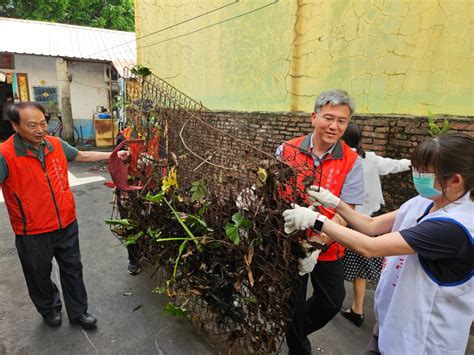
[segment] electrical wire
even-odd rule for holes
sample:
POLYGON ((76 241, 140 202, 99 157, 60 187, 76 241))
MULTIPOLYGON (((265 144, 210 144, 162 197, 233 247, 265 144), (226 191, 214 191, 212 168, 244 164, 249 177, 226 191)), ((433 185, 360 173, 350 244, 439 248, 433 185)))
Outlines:
MULTIPOLYGON (((217 8, 203 13, 185 20, 166 27, 165 27, 153 32, 137 37, 133 40, 128 41, 124 42, 121 44, 105 49, 105 50, 109 50, 129 43, 133 43, 138 41, 139 40, 153 35, 167 30, 181 25, 199 18, 207 15, 214 12, 219 11, 227 7, 235 4, 241 0, 234 0, 233 2, 217 8)), ((100 51, 90 54, 90 56, 101 53, 103 53, 103 51, 100 51)))
POLYGON ((267 4, 250 11, 235 16, 212 24, 192 31, 184 34, 171 37, 167 39, 150 44, 138 47, 137 46, 137 51, 140 49, 146 48, 169 41, 175 39, 187 36, 188 35, 193 34, 198 32, 218 25, 243 17, 252 13, 254 13, 275 4, 280 1, 279 0, 275 0, 272 2, 267 4))

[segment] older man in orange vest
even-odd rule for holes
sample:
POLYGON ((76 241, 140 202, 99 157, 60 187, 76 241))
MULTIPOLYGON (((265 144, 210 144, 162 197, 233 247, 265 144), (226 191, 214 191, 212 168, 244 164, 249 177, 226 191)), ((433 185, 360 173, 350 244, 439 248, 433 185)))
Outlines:
MULTIPOLYGON (((88 313, 87 295, 83 280, 82 267, 78 237, 78 228, 74 198, 68 182, 68 161, 91 162, 109 159, 110 153, 106 152, 80 151, 58 138, 47 135, 47 124, 44 107, 34 102, 24 102, 10 106, 8 114, 16 133, 0 145, 0 182, 11 222, 16 237, 15 241, 31 299, 48 326, 58 326, 62 324, 61 310, 62 306, 58 289, 51 279, 52 260, 54 256, 59 266, 63 296, 69 320, 73 324, 78 324, 85 328, 94 328, 98 319, 88 313)), ((125 160, 129 153, 124 151, 120 157, 125 160)))
MULTIPOLYGON (((339 90, 332 90, 320 94, 316 100, 312 117, 313 133, 295 138, 282 144, 277 151, 277 155, 296 170, 296 188, 301 192, 306 191, 308 181, 313 185, 324 187, 352 206, 363 204, 364 198, 363 172, 361 158, 344 143, 341 139, 355 110, 355 105, 346 92, 339 90)), ((307 335, 321 328, 331 320, 340 310, 345 296, 343 263, 341 259, 344 254, 344 248, 339 244, 328 240, 321 252, 315 252, 305 259, 301 259, 299 267, 301 278, 294 301, 295 313, 287 333, 287 342, 291 354, 311 354, 311 346, 307 335), (314 291, 312 297, 306 301, 308 274, 309 272, 314 291)), ((338 223, 345 225, 345 221, 332 210, 320 207, 320 212, 338 223)), ((317 224, 306 231, 308 237, 318 235, 317 224)))

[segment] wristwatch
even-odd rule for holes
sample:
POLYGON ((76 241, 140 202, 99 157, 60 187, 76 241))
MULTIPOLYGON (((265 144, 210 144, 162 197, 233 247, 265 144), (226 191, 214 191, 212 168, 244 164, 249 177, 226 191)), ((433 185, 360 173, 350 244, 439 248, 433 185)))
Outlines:
POLYGON ((326 221, 327 217, 319 213, 316 219, 312 228, 313 230, 314 231, 318 233, 322 233, 322 229, 325 221, 326 221))

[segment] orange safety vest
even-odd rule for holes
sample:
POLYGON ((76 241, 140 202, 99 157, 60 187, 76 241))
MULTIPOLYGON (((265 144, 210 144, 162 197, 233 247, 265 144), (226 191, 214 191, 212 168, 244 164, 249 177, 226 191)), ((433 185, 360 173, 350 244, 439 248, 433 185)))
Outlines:
MULTIPOLYGON (((321 182, 320 186, 331 191, 334 195, 339 196, 341 192, 346 176, 352 168, 359 155, 353 151, 342 141, 338 141, 331 154, 323 158, 320 167, 315 167, 313 157, 310 151, 310 147, 311 133, 309 135, 298 137, 284 143, 281 158, 282 160, 292 166, 296 173, 296 186, 299 191, 305 192, 305 182, 309 179, 314 179, 312 185, 319 186, 319 182, 321 182)), ((318 261, 333 261, 341 258, 344 254, 344 247, 338 243, 332 243, 327 251, 319 255, 318 261)), ((332 209, 319 207, 319 212, 323 214, 329 218, 333 218, 335 211, 332 209)), ((288 185, 283 193, 283 197, 292 195, 288 185)), ((312 230, 308 230, 307 235, 316 235, 312 230)), ((306 193, 303 197, 306 202, 307 200, 306 193)))
POLYGON ((3 156, 8 167, 8 176, 1 185, 13 230, 18 235, 32 235, 50 232, 66 227, 76 219, 76 214, 74 198, 69 186, 68 177, 68 163, 59 138, 49 136, 45 137, 45 169, 40 161, 25 145, 18 134, 14 134, 0 146, 0 152, 3 156))

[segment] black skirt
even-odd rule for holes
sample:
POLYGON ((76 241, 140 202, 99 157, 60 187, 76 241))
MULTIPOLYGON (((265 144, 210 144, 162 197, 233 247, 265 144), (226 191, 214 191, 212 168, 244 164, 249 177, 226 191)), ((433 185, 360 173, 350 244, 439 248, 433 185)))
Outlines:
POLYGON ((356 278, 361 278, 373 281, 377 281, 379 278, 381 273, 384 257, 372 258, 368 258, 364 257, 349 249, 345 249, 345 255, 343 259, 344 271, 344 277, 346 281, 352 281, 356 278))

